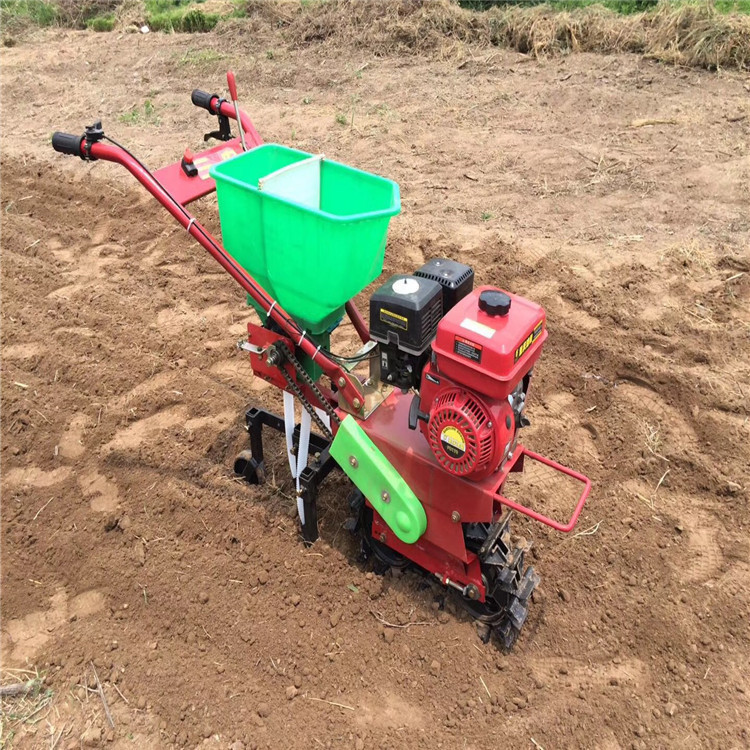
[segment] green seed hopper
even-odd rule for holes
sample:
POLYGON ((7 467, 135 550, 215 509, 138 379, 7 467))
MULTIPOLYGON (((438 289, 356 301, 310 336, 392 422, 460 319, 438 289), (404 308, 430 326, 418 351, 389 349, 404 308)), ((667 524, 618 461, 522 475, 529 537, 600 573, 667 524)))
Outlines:
POLYGON ((268 143, 212 167, 210 173, 216 183, 223 244, 229 252, 288 313, 313 336, 323 334, 343 316, 345 304, 381 274, 388 226, 391 217, 400 212, 399 186, 390 180, 305 152, 268 143))

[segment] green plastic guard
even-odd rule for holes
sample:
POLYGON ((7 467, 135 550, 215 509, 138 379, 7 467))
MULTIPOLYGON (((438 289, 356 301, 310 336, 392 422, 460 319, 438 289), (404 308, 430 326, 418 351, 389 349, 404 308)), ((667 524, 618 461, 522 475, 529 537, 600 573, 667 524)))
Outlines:
POLYGON ((408 545, 416 542, 426 530, 427 520, 423 506, 406 482, 350 414, 342 422, 330 448, 330 453, 348 476, 399 539, 408 545))

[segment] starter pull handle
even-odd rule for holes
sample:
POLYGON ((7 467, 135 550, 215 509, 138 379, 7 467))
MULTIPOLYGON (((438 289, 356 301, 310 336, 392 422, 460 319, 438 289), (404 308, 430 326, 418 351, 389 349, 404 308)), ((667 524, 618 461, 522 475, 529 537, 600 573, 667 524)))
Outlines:
POLYGON ((415 394, 411 402, 409 410, 408 425, 410 430, 416 430, 419 419, 425 422, 429 422, 429 415, 420 410, 421 404, 421 399, 419 395, 415 394))

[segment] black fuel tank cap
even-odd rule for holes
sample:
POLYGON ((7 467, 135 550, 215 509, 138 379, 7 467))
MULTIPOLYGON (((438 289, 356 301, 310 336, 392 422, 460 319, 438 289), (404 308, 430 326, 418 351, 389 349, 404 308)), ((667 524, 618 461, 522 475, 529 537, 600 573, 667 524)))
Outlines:
POLYGON ((479 300, 479 309, 492 316, 504 316, 508 314, 511 306, 511 298, 503 292, 491 290, 485 290, 480 293, 479 300))

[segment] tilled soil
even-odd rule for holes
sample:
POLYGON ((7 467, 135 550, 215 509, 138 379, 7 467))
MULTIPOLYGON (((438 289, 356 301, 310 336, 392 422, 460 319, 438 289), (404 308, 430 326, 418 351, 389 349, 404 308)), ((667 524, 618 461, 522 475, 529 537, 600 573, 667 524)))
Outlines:
MULTIPOLYGON (((187 36, 45 32, 3 52, 2 233, 2 651, 5 682, 43 671, 51 700, 24 722, 17 702, 5 703, 5 739, 19 747, 110 747, 427 748, 741 748, 750 746, 750 544, 748 537, 750 346, 749 80, 743 74, 672 69, 631 56, 577 55, 545 62, 498 50, 454 49, 443 59, 375 57, 355 48, 318 46, 290 50, 276 32, 245 33, 240 26, 221 35, 187 36), (280 440, 268 442, 269 482, 252 488, 232 476, 233 457, 246 445, 242 414, 251 403, 280 411, 280 394, 253 377, 248 360, 234 347, 250 317, 241 291, 121 168, 56 156, 47 141, 53 129, 75 132, 102 116, 106 130, 154 167, 179 158, 185 145, 197 150, 212 122, 188 102, 192 87, 221 91, 227 66, 237 73, 243 105, 266 140, 297 146, 398 180, 404 213, 392 222, 385 272, 408 272, 437 255, 473 264, 479 282, 496 284, 544 304, 551 333, 532 386, 526 444, 591 476, 595 487, 574 535, 563 536, 536 524, 517 522, 516 530, 535 543, 531 557, 543 580, 521 639, 509 655, 483 644, 451 599, 417 572, 377 576, 358 558, 359 543, 345 530, 347 485, 332 475, 321 496, 321 540, 307 550, 298 535, 292 484, 280 440), (95 664, 115 727, 105 717, 90 663, 95 664)), ((524 501, 560 504, 546 477, 535 475, 517 490, 524 501)), ((220 232, 213 198, 194 206, 209 227, 220 232)), ((344 350, 356 337, 343 325, 333 344, 344 350)))

